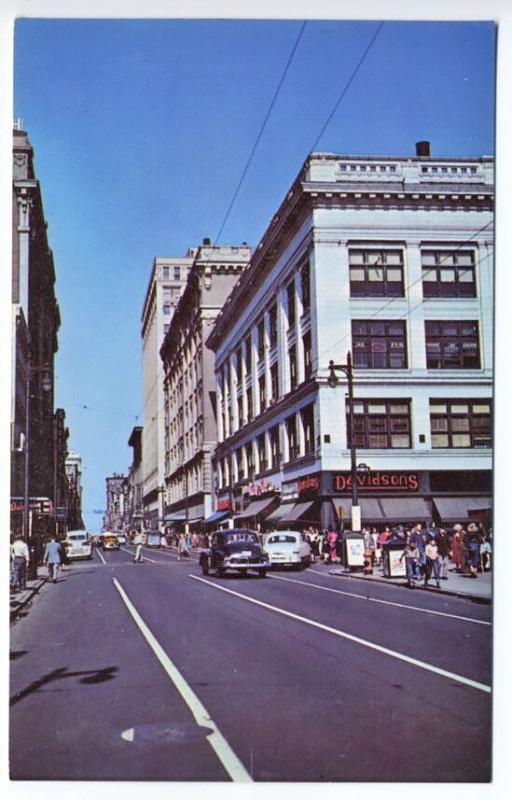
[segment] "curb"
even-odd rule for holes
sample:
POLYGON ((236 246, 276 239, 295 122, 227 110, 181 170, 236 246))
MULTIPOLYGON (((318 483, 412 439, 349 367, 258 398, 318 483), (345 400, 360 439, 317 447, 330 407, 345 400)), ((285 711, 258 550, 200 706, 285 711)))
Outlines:
POLYGON ((10 607, 10 622, 13 622, 19 615, 22 610, 30 603, 34 596, 38 593, 42 586, 46 583, 47 579, 46 577, 42 577, 35 580, 30 588, 25 590, 19 600, 14 600, 17 604, 14 608, 10 607))
MULTIPOLYGON (((457 590, 439 589, 432 587, 426 588, 419 586, 415 588, 424 591, 428 591, 432 590, 435 595, 444 595, 466 599, 470 600, 474 602, 489 605, 492 603, 492 597, 489 597, 462 592, 457 590)), ((407 588, 407 582, 393 583, 390 579, 382 578, 368 578, 362 575, 353 573, 347 573, 336 571, 331 571, 328 573, 334 576, 363 581, 370 583, 376 583, 400 587, 401 588, 407 588)))

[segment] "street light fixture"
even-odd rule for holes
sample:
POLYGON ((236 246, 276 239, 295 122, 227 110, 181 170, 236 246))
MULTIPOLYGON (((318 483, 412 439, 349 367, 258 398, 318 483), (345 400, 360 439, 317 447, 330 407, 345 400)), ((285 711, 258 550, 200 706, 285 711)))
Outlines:
POLYGON ((346 375, 348 386, 349 414, 351 437, 350 445, 351 461, 351 483, 352 503, 351 518, 353 531, 361 531, 361 514, 358 502, 357 483, 357 476, 358 472, 356 455, 353 408, 353 368, 351 352, 348 350, 346 364, 335 364, 333 360, 329 360, 329 375, 327 381, 330 388, 336 388, 339 381, 336 371, 341 371, 346 375))

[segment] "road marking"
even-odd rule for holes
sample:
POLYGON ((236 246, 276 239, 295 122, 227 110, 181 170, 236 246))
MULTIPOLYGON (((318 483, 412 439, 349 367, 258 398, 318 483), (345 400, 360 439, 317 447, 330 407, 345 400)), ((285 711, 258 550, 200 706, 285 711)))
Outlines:
POLYGON ((99 550, 97 550, 97 553, 100 558, 100 559, 104 565, 107 565, 107 563, 106 561, 99 550))
POLYGON ((491 622, 448 613, 399 603, 361 595, 354 593, 345 591, 322 586, 309 582, 272 575, 272 579, 282 581, 295 583, 301 585, 310 586, 320 590, 334 593, 363 600, 397 607, 433 615, 441 616, 487 626, 492 626, 491 622))
POLYGON ((157 640, 135 608, 118 580, 113 577, 113 582, 139 629, 156 656, 163 668, 170 678, 191 711, 198 725, 210 727, 214 730, 206 737, 222 764, 233 781, 242 782, 252 782, 252 778, 234 752, 201 702, 157 640))
MULTIPOLYGON (((143 561, 147 561, 151 563, 158 563, 158 562, 146 556, 144 556, 143 561)), ((123 547, 120 547, 120 550, 125 552, 133 556, 133 553, 129 550, 123 547)))
POLYGON ((219 590, 238 597, 254 604, 335 635, 376 651, 434 673, 472 687, 487 693, 491 693, 491 687, 487 685, 448 671, 372 642, 296 614, 219 585, 195 575, 189 575, 189 577, 219 590))

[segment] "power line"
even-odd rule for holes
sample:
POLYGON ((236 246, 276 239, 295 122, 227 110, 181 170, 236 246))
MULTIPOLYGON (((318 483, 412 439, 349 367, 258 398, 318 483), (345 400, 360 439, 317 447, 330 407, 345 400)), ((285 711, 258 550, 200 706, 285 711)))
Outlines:
POLYGON ((217 245, 242 185, 264 131, 290 67, 308 21, 304 21, 301 27, 285 67, 278 84, 271 102, 259 131, 232 198, 230 202, 213 246, 217 245))
POLYGON ((309 152, 313 152, 324 133, 334 115, 363 64, 378 36, 385 22, 381 21, 353 71, 349 79, 345 85, 334 106, 327 118, 315 140, 309 152))

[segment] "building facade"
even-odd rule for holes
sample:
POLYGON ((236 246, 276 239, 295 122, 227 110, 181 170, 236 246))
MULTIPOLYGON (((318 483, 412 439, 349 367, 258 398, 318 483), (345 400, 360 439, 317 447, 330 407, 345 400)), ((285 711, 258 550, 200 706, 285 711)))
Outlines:
POLYGON ((224 303, 249 262, 250 249, 245 243, 239 246, 212 245, 206 238, 196 254, 186 287, 174 315, 161 349, 164 377, 164 416, 165 486, 166 502, 164 519, 168 522, 192 523, 208 517, 212 510, 211 456, 217 441, 215 414, 215 369, 213 353, 206 347, 206 341, 224 303))
POLYGON ((84 525, 82 514, 82 460, 80 455, 74 450, 69 450, 65 460, 65 471, 67 479, 68 493, 67 507, 68 511, 68 530, 74 530, 83 529, 84 525))
POLYGON ((207 344, 215 350, 218 435, 215 462, 218 510, 230 510, 237 521, 269 526, 315 526, 326 528, 351 521, 350 443, 353 436, 359 465, 357 483, 363 523, 376 524, 435 520, 447 525, 474 517, 487 519, 491 508, 493 332, 493 160, 489 158, 432 158, 428 143, 418 143, 415 157, 362 157, 312 153, 272 221, 216 323, 207 344), (344 372, 335 388, 328 385, 330 359, 343 366, 350 350, 354 365, 353 431, 344 372))
POLYGON ((142 503, 145 528, 157 528, 162 515, 164 502, 164 425, 163 402, 163 370, 160 355, 160 349, 187 280, 189 271, 193 260, 194 251, 190 250, 184 258, 155 258, 153 265, 144 303, 141 322, 143 410, 142 453, 143 494, 142 503))
POLYGON ((142 453, 142 438, 143 428, 140 426, 135 426, 132 431, 127 444, 132 448, 133 455, 127 479, 126 508, 126 517, 127 525, 129 530, 140 530, 144 518, 142 501, 143 497, 142 453))
POLYGON ((114 473, 113 475, 106 478, 106 510, 103 521, 103 530, 116 532, 124 530, 125 516, 125 494, 126 476, 119 473, 114 473))
POLYGON ((54 410, 54 359, 58 348, 57 335, 60 324, 60 315, 55 293, 55 274, 52 251, 49 246, 40 185, 34 170, 34 151, 26 133, 18 123, 13 132, 12 259, 12 322, 11 479, 11 525, 13 530, 23 530, 25 536, 48 533, 55 523, 53 509, 55 482, 54 410))

